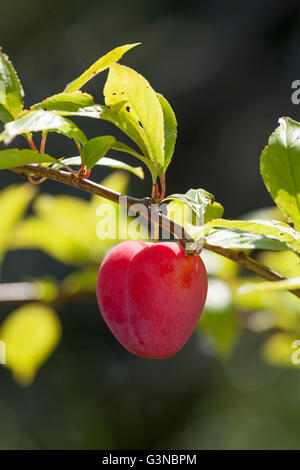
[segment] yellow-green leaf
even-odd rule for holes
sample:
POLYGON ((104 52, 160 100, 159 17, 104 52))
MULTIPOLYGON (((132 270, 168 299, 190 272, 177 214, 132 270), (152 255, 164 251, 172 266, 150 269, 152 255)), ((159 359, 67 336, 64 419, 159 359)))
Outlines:
POLYGON ((35 151, 28 149, 18 150, 20 149, 8 149, 0 151, 0 170, 12 168, 19 166, 28 164, 32 164, 52 162, 57 162, 57 159, 46 154, 41 154, 35 151))
POLYGON ((94 167, 100 159, 102 159, 111 147, 117 140, 112 136, 100 136, 94 138, 90 140, 83 146, 82 151, 82 161, 88 170, 94 167))
POLYGON ((37 110, 26 114, 26 115, 6 124, 4 130, 0 136, 0 140, 4 140, 7 145, 18 135, 34 132, 39 132, 47 130, 57 132, 67 136, 67 137, 72 138, 83 145, 87 140, 85 136, 78 126, 71 121, 50 111, 37 110))
POLYGON ((267 266, 273 270, 280 273, 288 278, 300 276, 300 257, 295 252, 291 251, 285 251, 280 253, 276 252, 263 252, 259 254, 258 261, 267 266))
POLYGON ((257 244, 253 248, 281 250, 291 249, 300 254, 300 233, 287 224, 278 221, 256 220, 245 221, 220 219, 213 219, 205 225, 205 232, 208 233, 208 238, 212 237, 210 229, 215 228, 221 228, 235 231, 236 235, 240 235, 241 240, 247 242, 247 236, 249 239, 250 243, 256 239, 255 234, 262 236, 257 239, 257 244), (263 246, 259 246, 260 243, 263 246))
POLYGON ((64 91, 69 92, 69 93, 75 91, 79 89, 86 83, 98 74, 111 66, 114 63, 119 61, 125 53, 134 47, 141 43, 135 43, 133 44, 129 44, 117 47, 99 59, 91 66, 81 75, 76 79, 67 85, 64 91))
POLYGON ((39 109, 58 112, 61 113, 75 113, 80 112, 80 109, 94 106, 94 102, 93 98, 90 94, 79 91, 75 91, 70 93, 64 92, 57 94, 47 98, 41 102, 32 106, 30 110, 39 110, 39 109))
POLYGON ((28 184, 24 184, 20 185, 13 185, 8 187, 1 191, 0 196, 0 212, 1 216, 0 231, 0 262, 1 262, 9 243, 12 232, 17 223, 22 216, 36 192, 36 188, 32 185, 28 184))
POLYGON ((157 94, 160 104, 162 108, 164 120, 164 133, 165 141, 164 154, 165 152, 164 161, 164 170, 166 170, 172 158, 174 151, 177 135, 177 121, 173 110, 171 106, 164 96, 157 94))
MULTIPOLYGON (((137 143, 145 155, 150 159, 157 169, 163 171, 165 162, 164 151, 164 119, 162 109, 156 93, 151 87, 147 80, 135 71, 128 67, 117 64, 113 64, 110 69, 104 89, 105 102, 107 107, 111 110, 111 114, 115 119, 115 123, 137 143)), ((100 116, 105 118, 104 113, 100 116)))
POLYGON ((33 381, 36 374, 39 369, 46 361, 56 347, 61 337, 61 324, 55 312, 51 308, 41 304, 36 303, 32 303, 21 307, 9 315, 4 321, 0 330, 0 339, 5 343, 6 359, 7 367, 11 369, 16 380, 23 385, 28 385, 33 381))

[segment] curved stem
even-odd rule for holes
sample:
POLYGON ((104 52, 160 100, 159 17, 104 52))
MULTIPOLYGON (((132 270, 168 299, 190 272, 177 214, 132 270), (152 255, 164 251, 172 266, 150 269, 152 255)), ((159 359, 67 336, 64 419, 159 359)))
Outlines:
POLYGON ((48 179, 45 177, 43 177, 36 179, 31 176, 28 176, 28 180, 33 184, 37 185, 42 183, 46 181, 48 179))
MULTIPOLYGON (((122 195, 124 200, 125 196, 117 192, 86 179, 75 178, 72 174, 62 171, 54 170, 50 168, 43 167, 36 165, 26 165, 13 168, 12 171, 18 174, 27 176, 44 177, 63 183, 81 190, 107 199, 118 204, 122 195)), ((282 275, 261 264, 241 251, 237 251, 207 244, 204 244, 204 248, 208 250, 221 255, 239 264, 245 268, 257 274, 267 280, 272 281, 277 281, 286 279, 282 275)), ((171 220, 160 212, 159 215, 159 225, 177 238, 181 244, 192 243, 194 239, 186 232, 182 226, 171 220)), ((129 208, 134 204, 142 204, 148 208, 147 217, 151 221, 151 207, 152 199, 148 197, 141 199, 126 196, 127 206, 129 208)), ((300 299, 300 289, 291 290, 289 291, 300 299)))

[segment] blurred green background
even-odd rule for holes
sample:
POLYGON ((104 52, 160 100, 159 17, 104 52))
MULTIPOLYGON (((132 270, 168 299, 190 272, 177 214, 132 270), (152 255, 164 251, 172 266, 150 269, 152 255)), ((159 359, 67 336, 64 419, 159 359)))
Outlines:
MULTIPOLYGON (((27 305, 36 315, 30 324, 22 324, 22 312, 12 313, 21 306, 8 301, 0 305, 0 337, 13 342, 16 329, 28 330, 29 344, 35 344, 30 335, 45 321, 50 321, 53 340, 44 351, 28 352, 28 363, 17 356, 8 369, 0 367, 0 449, 211 449, 300 448, 300 371, 290 365, 290 343, 300 336, 300 304, 291 295, 273 292, 248 296, 237 294, 237 287, 248 279, 247 273, 237 272, 234 265, 208 253, 203 254, 210 277, 210 291, 206 310, 199 324, 199 329, 181 352, 171 359, 161 361, 140 359, 129 354, 114 339, 100 316, 93 288, 96 271, 108 246, 97 241, 95 208, 100 202, 49 180, 37 189, 21 184, 20 178, 8 171, 0 174, 0 245, 2 283, 29 282, 34 295, 45 301, 44 311, 37 303, 27 305), (57 341, 57 347, 46 360, 57 341), (18 182, 18 187, 5 188, 18 182)), ((123 62, 141 72, 173 105, 179 124, 179 134, 175 154, 167 176, 167 193, 184 192, 191 187, 208 189, 224 205, 226 218, 237 217, 272 203, 259 174, 259 156, 280 115, 288 115, 299 120, 299 110, 291 101, 291 82, 300 78, 299 49, 300 4, 295 0, 258 2, 219 1, 90 1, 80 2, 64 1, 12 0, 1 5, 0 43, 15 65, 25 88, 27 106, 61 90, 96 59, 117 45, 139 41, 143 44, 128 54, 123 62)), ((116 173, 105 182, 110 186, 141 197, 149 194, 151 185, 148 175, 143 183, 133 176, 128 180, 124 173, 116 173)), ((284 274, 298 274, 298 259, 264 253, 262 259, 284 274)), ((49 153, 59 156, 74 155, 73 145, 62 136, 51 135, 47 146, 49 153)), ((107 123, 81 119, 80 123, 89 138, 111 132, 113 128, 107 123)), ((98 77, 85 88, 101 103, 104 77, 98 77)), ((93 173, 93 180, 101 181, 111 172, 98 169, 93 173)))

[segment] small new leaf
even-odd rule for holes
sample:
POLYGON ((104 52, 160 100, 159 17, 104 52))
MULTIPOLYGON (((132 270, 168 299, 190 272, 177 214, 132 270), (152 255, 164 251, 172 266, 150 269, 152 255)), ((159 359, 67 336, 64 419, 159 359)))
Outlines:
POLYGON ((210 205, 207 207, 204 216, 204 224, 206 224, 213 219, 217 219, 222 218, 224 211, 224 207, 219 203, 215 201, 210 205))
POLYGON ((110 67, 113 63, 118 62, 127 51, 140 44, 141 43, 136 43, 132 44, 129 44, 117 47, 99 59, 91 66, 81 75, 76 79, 67 85, 64 91, 69 93, 80 89, 83 85, 96 76, 96 75, 110 67))
POLYGON ((174 200, 179 201, 185 204, 199 217, 203 218, 205 213, 209 207, 214 203, 214 196, 206 191, 202 189, 191 189, 184 194, 175 194, 171 195, 164 199, 164 201, 170 200, 174 200))
POLYGON ((98 161, 103 158, 108 151, 116 140, 113 136, 102 136, 91 139, 82 147, 82 163, 88 170, 94 167, 98 161))

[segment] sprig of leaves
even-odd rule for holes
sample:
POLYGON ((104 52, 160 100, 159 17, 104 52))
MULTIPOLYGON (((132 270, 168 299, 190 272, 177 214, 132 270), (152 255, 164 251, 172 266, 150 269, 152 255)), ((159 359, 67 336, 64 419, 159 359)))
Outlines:
MULTIPOLYGON (((0 118, 4 124, 4 129, 0 136, 0 140, 9 145, 17 135, 22 135, 30 140, 33 133, 40 132, 44 135, 48 132, 60 133, 75 141, 81 155, 61 160, 42 152, 31 150, 8 149, 0 152, 0 170, 27 164, 50 164, 54 170, 66 165, 79 165, 89 171, 96 165, 125 169, 143 178, 143 169, 107 157, 108 152, 115 151, 126 153, 138 159, 149 168, 154 184, 159 179, 164 183, 166 171, 174 153, 177 131, 177 122, 174 112, 165 97, 155 91, 144 77, 133 69, 118 63, 124 54, 138 44, 128 44, 114 49, 99 59, 61 92, 44 99, 25 111, 23 105, 23 90, 16 72, 6 55, 0 52, 0 118), (72 116, 80 116, 109 121, 124 132, 133 142, 133 147, 119 141, 112 135, 99 136, 88 140, 78 125, 69 119, 72 116), (81 91, 82 87, 97 74, 108 69, 108 75, 104 88, 104 104, 97 104, 91 95, 81 91)), ((191 214, 200 218, 199 226, 192 227, 190 223, 182 223, 195 240, 199 240, 199 233, 207 244, 233 250, 247 250, 257 249, 279 251, 288 250, 300 254, 300 154, 300 124, 289 118, 280 118, 278 127, 271 136, 268 143, 261 156, 261 173, 268 190, 287 222, 259 220, 230 220, 222 219, 224 208, 215 200, 213 195, 202 189, 191 189, 185 194, 174 194, 166 198, 168 214, 176 219, 183 206, 187 207, 191 214)))
MULTIPOLYGON (((140 43, 135 43, 117 47, 99 59, 82 74, 67 86, 63 92, 51 96, 34 105, 28 110, 24 110, 22 101, 23 93, 19 80, 11 64, 5 54, 1 55, 3 75, 7 83, 12 83, 11 88, 7 86, 0 98, 9 104, 6 108, 0 109, 0 119, 2 109, 5 126, 0 138, 7 145, 18 135, 28 136, 34 132, 43 132, 47 131, 61 133, 75 140, 77 146, 82 147, 82 164, 88 171, 100 161, 109 149, 120 151, 128 153, 142 161, 149 168, 154 184, 158 177, 162 180, 173 155, 177 131, 177 124, 174 112, 166 99, 162 95, 155 92, 147 80, 134 70, 117 63, 127 51, 140 43), (67 118, 71 116, 80 116, 106 120, 111 122, 133 140, 140 151, 106 136, 97 137, 88 142, 85 136, 79 127, 67 118), (80 90, 86 83, 99 73, 109 68, 107 80, 104 89, 105 105, 95 104, 92 96, 80 90), (97 142, 99 149, 95 148, 97 142)), ((31 163, 37 162, 35 157, 31 163)))

